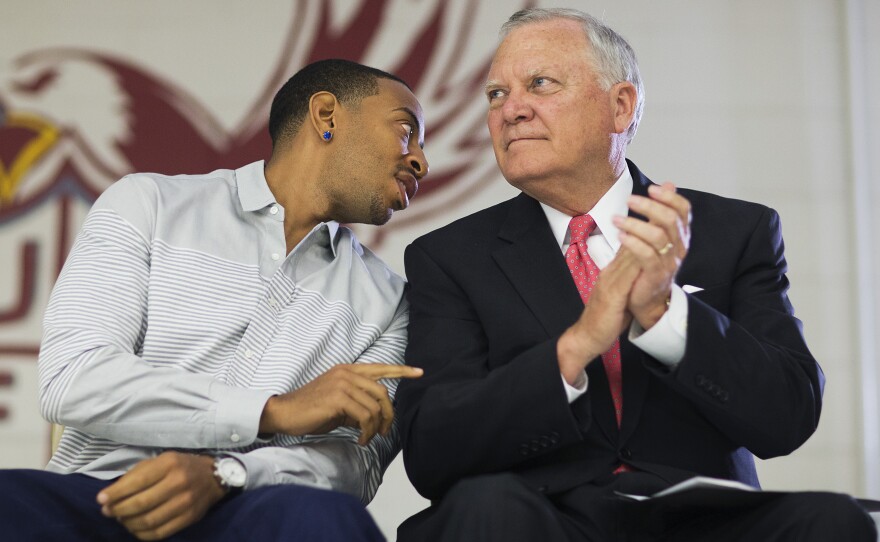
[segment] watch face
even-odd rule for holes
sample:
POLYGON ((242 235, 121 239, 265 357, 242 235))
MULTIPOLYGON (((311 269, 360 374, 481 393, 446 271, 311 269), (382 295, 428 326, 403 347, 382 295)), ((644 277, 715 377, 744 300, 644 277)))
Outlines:
POLYGON ((247 476, 246 471, 239 461, 233 458, 224 458, 220 460, 217 468, 219 476, 224 480, 229 487, 237 488, 241 488, 245 485, 247 476))

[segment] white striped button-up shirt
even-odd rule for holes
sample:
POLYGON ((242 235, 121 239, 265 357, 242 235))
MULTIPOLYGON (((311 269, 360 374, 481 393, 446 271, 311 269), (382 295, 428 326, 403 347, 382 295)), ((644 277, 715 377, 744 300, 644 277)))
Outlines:
MULTIPOLYGON (((197 176, 129 175, 112 186, 98 199, 87 217, 52 294, 45 317, 39 367, 41 409, 48 420, 68 426, 47 468, 56 472, 79 472, 102 478, 117 477, 138 462, 169 449, 234 455, 248 469, 247 489, 279 483, 298 483, 345 491, 369 502, 398 449, 397 424, 387 438, 378 434, 366 448, 357 444, 358 431, 341 427, 328 434, 299 437, 276 435, 264 440, 257 435, 261 411, 269 397, 296 389, 340 363, 403 363, 408 315, 403 280, 356 240, 351 231, 334 223, 319 224, 287 255, 283 225, 285 210, 275 201, 263 174, 263 162, 197 176)), ((397 381, 383 381, 393 399, 397 381)))

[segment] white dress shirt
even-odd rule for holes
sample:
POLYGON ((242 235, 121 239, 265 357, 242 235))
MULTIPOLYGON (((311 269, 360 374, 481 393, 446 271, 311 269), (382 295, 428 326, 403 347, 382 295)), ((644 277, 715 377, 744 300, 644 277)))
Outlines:
MULTIPOLYGON (((631 325, 628 338, 636 346, 663 364, 673 368, 681 361, 685 350, 688 309, 686 295, 678 285, 673 284, 668 310, 654 326, 645 331, 634 319, 631 325)), ((612 221, 614 216, 628 216, 627 201, 632 193, 633 181, 627 167, 624 172, 588 213, 598 225, 587 240, 588 253, 600 269, 604 269, 613 259, 620 247, 619 231, 612 221)), ((572 217, 545 204, 540 203, 563 255, 568 250, 570 239, 569 224, 572 217)), ((573 387, 563 379, 569 402, 573 402, 587 391, 588 382, 585 371, 573 387)))

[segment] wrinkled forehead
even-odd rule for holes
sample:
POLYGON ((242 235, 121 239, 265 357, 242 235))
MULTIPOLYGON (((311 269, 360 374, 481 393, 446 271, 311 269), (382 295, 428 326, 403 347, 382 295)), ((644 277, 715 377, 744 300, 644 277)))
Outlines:
POLYGON ((563 61, 576 61, 582 59, 588 63, 590 56, 590 45, 582 26, 576 21, 565 19, 555 19, 553 20, 527 23, 510 31, 503 39, 496 50, 491 63, 488 76, 490 80, 500 75, 505 71, 517 67, 528 70, 539 70, 544 65, 557 64, 563 61))

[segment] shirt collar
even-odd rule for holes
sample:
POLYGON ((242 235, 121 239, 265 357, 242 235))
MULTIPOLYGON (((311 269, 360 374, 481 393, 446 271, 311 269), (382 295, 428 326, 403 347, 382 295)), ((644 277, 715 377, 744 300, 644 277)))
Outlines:
POLYGON ((318 224, 315 229, 320 232, 320 240, 321 244, 327 243, 335 258, 337 255, 337 245, 339 241, 337 235, 340 226, 337 222, 333 221, 318 224), (324 233, 326 230, 326 237, 324 237, 324 233))
POLYGON ((238 194, 243 211, 256 211, 277 202, 269 187, 264 174, 264 161, 261 160, 244 166, 235 170, 235 175, 237 186, 238 194))
MULTIPOLYGON (((240 203, 244 211, 252 212, 260 210, 278 202, 269 188, 264 172, 264 161, 260 160, 244 166, 235 170, 235 175, 240 203)), ((306 238, 310 237, 318 232, 320 245, 329 246, 335 258, 337 254, 336 246, 338 241, 337 236, 339 229, 339 224, 333 220, 316 225, 306 238), (325 226, 327 237, 323 236, 325 226)))
MULTIPOLYGON (((597 225, 596 232, 604 236, 615 253, 621 245, 618 236, 618 228, 611 222, 614 216, 627 216, 628 212, 627 198, 632 194, 633 182, 629 169, 625 167, 622 174, 612 186, 588 213, 592 216, 597 225)), ((563 249, 569 242, 570 237, 568 229, 572 217, 541 202, 541 206, 546 216, 554 236, 560 248, 563 249)))

